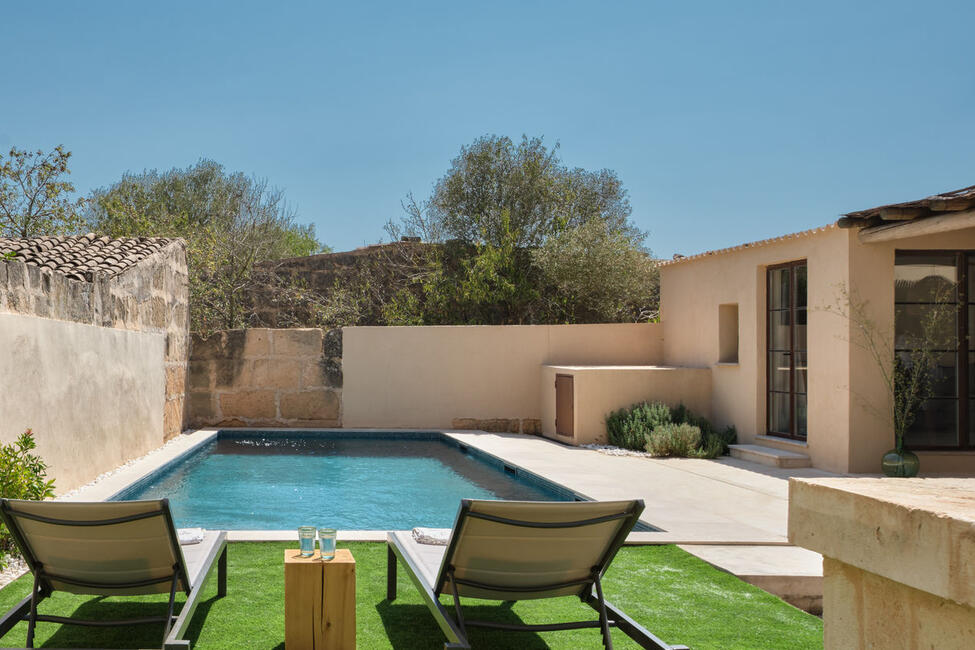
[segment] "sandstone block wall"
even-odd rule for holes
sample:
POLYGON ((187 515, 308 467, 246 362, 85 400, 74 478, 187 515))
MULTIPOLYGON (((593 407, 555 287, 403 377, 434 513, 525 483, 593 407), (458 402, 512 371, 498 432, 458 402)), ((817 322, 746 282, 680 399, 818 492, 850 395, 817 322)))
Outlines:
POLYGON ((183 427, 189 320, 188 305, 188 277, 184 244, 180 240, 173 243, 117 275, 95 274, 91 282, 71 279, 60 273, 14 259, 0 263, 0 313, 10 313, 126 330, 165 335, 164 364, 166 378, 164 415, 160 443, 179 434, 183 427))
POLYGON ((830 650, 872 648, 913 650, 917 648, 964 649, 975 647, 975 480, 959 478, 839 478, 795 479, 790 479, 789 541, 824 555, 824 647, 830 650))
POLYGON ((342 361, 342 330, 300 329, 255 329, 217 332, 206 339, 193 334, 188 377, 189 422, 193 426, 341 427, 341 401, 343 380, 342 361))

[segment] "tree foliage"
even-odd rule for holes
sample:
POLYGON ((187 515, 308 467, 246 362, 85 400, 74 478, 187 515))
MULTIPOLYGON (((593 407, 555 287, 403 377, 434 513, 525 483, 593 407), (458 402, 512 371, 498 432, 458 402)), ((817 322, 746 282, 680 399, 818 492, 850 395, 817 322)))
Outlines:
POLYGON ((442 245, 439 252, 415 278, 414 287, 402 288, 383 310, 389 324, 485 324, 643 321, 656 315, 658 296, 657 270, 643 243, 646 234, 633 227, 628 196, 616 174, 609 170, 590 171, 565 167, 558 156, 558 144, 548 150, 540 137, 524 138, 517 144, 507 137, 485 136, 462 148, 427 200, 419 201, 410 194, 403 203, 405 214, 399 223, 387 223, 387 232, 395 238, 405 234, 442 245))
POLYGON ((67 165, 72 154, 59 145, 50 152, 19 150, 13 147, 6 156, 0 155, 0 233, 10 237, 26 238, 47 235, 56 235, 74 232, 84 223, 79 211, 85 203, 83 199, 72 200, 69 196, 76 188, 65 179, 70 173, 67 165))
POLYGON ((411 193, 403 203, 405 215, 400 226, 394 226, 395 233, 421 237, 424 241, 439 242, 455 239, 471 244, 482 242, 501 247, 510 233, 517 233, 516 247, 535 247, 543 244, 549 236, 599 218, 614 230, 635 232, 628 220, 632 210, 625 190, 615 172, 605 169, 593 172, 564 166, 558 156, 559 143, 548 150, 541 137, 525 137, 517 144, 507 137, 491 135, 479 138, 470 145, 463 147, 444 176, 437 181, 430 198, 418 202, 411 193))
POLYGON ((327 250, 316 239, 313 225, 297 224, 294 210, 286 204, 282 190, 269 187, 266 181, 238 173, 227 173, 221 165, 208 159, 193 166, 161 172, 153 170, 137 174, 128 173, 114 185, 93 192, 87 217, 94 232, 111 236, 151 236, 180 237, 186 240, 189 272, 191 329, 203 332, 244 327, 252 324, 248 300, 256 284, 287 288, 265 274, 254 274, 254 262, 307 255, 327 250))

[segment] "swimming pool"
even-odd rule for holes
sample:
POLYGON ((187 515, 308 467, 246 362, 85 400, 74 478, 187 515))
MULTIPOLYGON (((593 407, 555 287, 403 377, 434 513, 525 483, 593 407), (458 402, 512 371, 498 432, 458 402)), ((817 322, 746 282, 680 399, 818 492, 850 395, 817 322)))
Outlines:
POLYGON ((347 530, 377 530, 408 529, 416 526, 451 527, 461 498, 566 501, 584 499, 566 488, 518 468, 436 432, 232 431, 221 431, 213 441, 172 462, 113 496, 113 500, 168 498, 177 526, 235 530, 293 529, 305 523, 347 530))

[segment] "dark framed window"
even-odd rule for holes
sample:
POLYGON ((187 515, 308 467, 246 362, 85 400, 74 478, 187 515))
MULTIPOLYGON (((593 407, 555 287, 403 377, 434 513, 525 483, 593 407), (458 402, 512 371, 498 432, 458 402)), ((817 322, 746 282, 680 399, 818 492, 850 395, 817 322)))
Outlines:
POLYGON ((770 435, 802 440, 807 438, 807 367, 808 363, 807 338, 807 267, 805 259, 767 267, 767 430, 770 435))
POLYGON ((931 315, 938 309, 942 315, 936 319, 938 345, 927 349, 936 356, 931 377, 931 396, 922 403, 905 435, 905 447, 917 450, 959 450, 975 448, 975 347, 970 340, 975 322, 975 251, 895 251, 895 305, 894 350, 900 363, 912 364, 912 352, 917 346, 911 341, 921 335, 926 322, 932 322, 931 315), (949 314, 943 315, 947 305, 949 314))

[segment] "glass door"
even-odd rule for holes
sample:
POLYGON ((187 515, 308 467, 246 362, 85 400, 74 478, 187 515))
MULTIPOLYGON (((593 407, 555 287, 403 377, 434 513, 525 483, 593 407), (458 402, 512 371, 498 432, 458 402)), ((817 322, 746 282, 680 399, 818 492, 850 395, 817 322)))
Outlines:
POLYGON ((805 440, 807 435, 807 268, 805 259, 767 268, 767 428, 769 435, 805 440))

